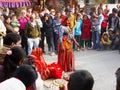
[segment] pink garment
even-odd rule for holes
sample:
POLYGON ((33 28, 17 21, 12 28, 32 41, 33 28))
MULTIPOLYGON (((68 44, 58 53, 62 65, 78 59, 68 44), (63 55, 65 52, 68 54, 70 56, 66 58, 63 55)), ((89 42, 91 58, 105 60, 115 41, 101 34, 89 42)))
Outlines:
POLYGON ((25 26, 29 19, 26 17, 22 18, 19 18, 18 20, 20 24, 20 30, 24 30, 25 28, 25 26))

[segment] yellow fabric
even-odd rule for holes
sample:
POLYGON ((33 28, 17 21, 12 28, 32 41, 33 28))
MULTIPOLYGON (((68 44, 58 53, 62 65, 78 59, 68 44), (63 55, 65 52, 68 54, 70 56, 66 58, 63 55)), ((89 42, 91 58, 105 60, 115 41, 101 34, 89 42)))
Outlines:
POLYGON ((76 26, 76 19, 74 15, 71 15, 69 19, 70 19, 70 29, 73 31, 76 26))
POLYGON ((110 41, 108 36, 107 33, 103 33, 101 40, 102 44, 106 45, 110 45, 111 41, 110 41), (107 38, 105 38, 105 35, 107 35, 107 38))
POLYGON ((72 45, 71 41, 67 39, 63 39, 63 45, 66 50, 71 50, 72 46, 72 45))

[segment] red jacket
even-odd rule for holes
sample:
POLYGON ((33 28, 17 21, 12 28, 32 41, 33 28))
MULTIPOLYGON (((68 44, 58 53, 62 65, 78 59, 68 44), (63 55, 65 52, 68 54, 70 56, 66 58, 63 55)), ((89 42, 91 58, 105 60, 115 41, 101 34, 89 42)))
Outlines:
POLYGON ((107 28, 108 24, 108 15, 103 14, 104 18, 103 22, 102 20, 101 28, 107 28))
POLYGON ((82 31, 81 39, 86 39, 84 40, 89 39, 90 39, 91 35, 90 36, 91 23, 89 19, 85 20, 83 20, 82 31))

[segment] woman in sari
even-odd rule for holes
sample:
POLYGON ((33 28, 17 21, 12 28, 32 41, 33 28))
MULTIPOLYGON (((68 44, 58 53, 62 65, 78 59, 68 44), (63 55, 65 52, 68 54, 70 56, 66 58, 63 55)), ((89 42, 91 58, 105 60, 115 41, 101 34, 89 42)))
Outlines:
POLYGON ((59 36, 58 51, 58 63, 62 68, 65 72, 74 71, 75 69, 74 57, 72 49, 72 39, 70 39, 67 30, 68 32, 68 28, 67 28, 63 26, 62 26, 59 31, 59 36))

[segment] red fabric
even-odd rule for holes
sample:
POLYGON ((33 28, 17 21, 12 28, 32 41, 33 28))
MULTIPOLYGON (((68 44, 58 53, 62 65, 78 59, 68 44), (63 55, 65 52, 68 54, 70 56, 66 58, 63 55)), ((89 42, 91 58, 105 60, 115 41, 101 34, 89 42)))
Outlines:
POLYGON ((36 67, 41 76, 42 79, 44 80, 52 77, 58 79, 56 78, 61 78, 62 77, 62 73, 63 71, 61 67, 56 63, 55 62, 48 65, 46 63, 43 56, 42 49, 40 48, 36 48, 32 51, 32 55, 31 53, 30 58, 33 58, 36 64, 36 67))
POLYGON ((70 21, 69 18, 64 15, 62 15, 61 18, 62 18, 61 25, 65 26, 69 26, 70 25, 70 21))
POLYGON ((51 77, 51 73, 48 67, 47 66, 47 65, 42 54, 42 50, 40 48, 36 48, 32 51, 32 55, 31 53, 30 57, 33 58, 36 64, 37 69, 40 74, 42 79, 44 80, 50 78, 51 77))
POLYGON ((51 71, 52 77, 56 78, 57 79, 61 79, 62 77, 62 73, 63 71, 59 64, 58 64, 54 62, 53 63, 48 65, 49 70, 51 71))
POLYGON ((89 19, 85 20, 83 20, 82 31, 81 39, 90 39, 91 36, 90 35, 91 23, 89 19))
POLYGON ((108 24, 108 15, 103 14, 104 18, 104 19, 101 25, 102 28, 107 28, 108 24))
POLYGON ((67 16, 63 15, 60 17, 62 18, 61 23, 61 25, 66 26, 66 17, 67 16))
MULTIPOLYGON (((75 70, 74 56, 73 53, 72 48, 68 50, 69 49, 62 50, 62 45, 60 44, 58 44, 58 63, 62 68, 63 70, 67 72, 67 71, 71 71, 75 70)), ((63 36, 63 38, 64 38, 64 37, 63 36)), ((67 40, 68 40, 68 39, 67 38, 67 40)))

